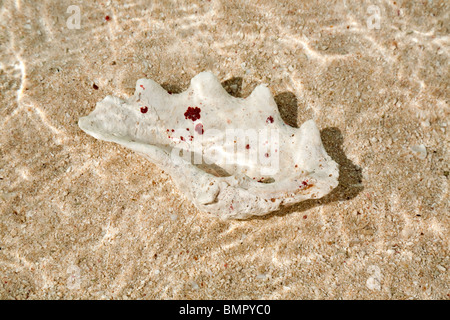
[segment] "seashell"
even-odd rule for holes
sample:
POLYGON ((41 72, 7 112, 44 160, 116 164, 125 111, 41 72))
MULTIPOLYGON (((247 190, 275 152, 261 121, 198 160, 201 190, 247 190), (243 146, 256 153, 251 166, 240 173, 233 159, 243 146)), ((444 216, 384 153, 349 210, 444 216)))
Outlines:
POLYGON ((193 78, 188 89, 180 94, 170 94, 151 79, 138 79, 134 96, 126 100, 110 96, 97 103, 95 110, 87 116, 79 119, 79 128, 95 138, 120 144, 137 152, 169 173, 177 186, 195 205, 199 210, 224 219, 244 219, 254 216, 260 216, 278 210, 280 206, 323 197, 338 185, 338 165, 327 154, 323 146, 318 128, 313 120, 306 121, 300 128, 294 128, 284 123, 280 116, 277 106, 269 89, 261 84, 245 99, 232 97, 224 89, 216 77, 208 72, 202 72, 193 78))

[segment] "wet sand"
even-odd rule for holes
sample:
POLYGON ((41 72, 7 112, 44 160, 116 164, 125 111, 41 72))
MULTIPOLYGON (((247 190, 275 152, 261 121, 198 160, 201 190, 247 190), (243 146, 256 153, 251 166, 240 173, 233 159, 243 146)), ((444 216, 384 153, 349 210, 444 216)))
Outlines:
POLYGON ((0 1, 0 299, 450 299, 449 182, 449 3, 445 1, 159 1, 105 1, 100 4, 89 1, 8 1, 0 1), (173 92, 185 90, 193 76, 206 69, 214 73, 233 96, 247 97, 258 84, 266 83, 272 92, 285 122, 295 127, 309 119, 317 121, 327 153, 340 165, 340 185, 323 199, 303 202, 266 216, 245 221, 219 221, 199 212, 175 187, 169 175, 135 153, 117 145, 96 140, 79 129, 76 121, 93 110, 96 102, 111 94, 125 99, 133 94, 136 81, 147 76, 173 92))

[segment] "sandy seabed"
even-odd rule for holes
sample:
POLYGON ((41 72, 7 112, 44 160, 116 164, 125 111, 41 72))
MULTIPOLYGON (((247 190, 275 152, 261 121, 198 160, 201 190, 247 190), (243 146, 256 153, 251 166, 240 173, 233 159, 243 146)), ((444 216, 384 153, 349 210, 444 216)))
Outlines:
POLYGON ((218 1, 40 1, 0 0, 0 299, 450 299, 449 180, 449 1, 218 1), (93 110, 96 102, 111 94, 125 99, 133 94, 136 81, 147 76, 174 92, 186 89, 191 78, 205 69, 214 72, 230 94, 246 98, 257 84, 266 83, 272 92, 285 122, 295 127, 309 119, 317 121, 327 153, 340 165, 339 187, 321 200, 308 200, 261 218, 242 221, 219 221, 199 212, 175 187, 168 173, 131 151, 117 145, 96 140, 79 129, 76 121, 93 110))

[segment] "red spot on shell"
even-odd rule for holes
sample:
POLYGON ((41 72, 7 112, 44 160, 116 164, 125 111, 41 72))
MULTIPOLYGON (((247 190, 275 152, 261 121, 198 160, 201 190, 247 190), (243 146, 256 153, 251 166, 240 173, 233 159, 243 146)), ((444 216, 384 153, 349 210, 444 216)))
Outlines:
POLYGON ((171 132, 174 132, 174 129, 172 129, 171 132))
POLYGON ((274 122, 274 120, 272 116, 270 116, 266 119, 266 123, 269 123, 267 124, 272 123, 274 122))
POLYGON ((269 153, 265 153, 265 157, 268 158, 269 157, 269 153))
POLYGON ((180 138, 183 142, 184 141, 184 137, 182 136, 180 136, 180 138))
POLYGON ((139 86, 144 90, 145 90, 145 87, 142 85, 139 86))
POLYGON ((199 119, 200 119, 200 115, 201 109, 197 107, 193 108, 192 107, 188 107, 188 108, 184 114, 185 118, 190 120, 195 121, 199 119))
POLYGON ((93 89, 98 90, 99 88, 94 82, 93 87, 93 89))
POLYGON ((303 186, 307 186, 309 184, 305 181, 303 181, 302 184, 303 186))
POLYGON ((141 113, 145 113, 144 114, 148 112, 148 107, 146 106, 140 108, 141 113))
POLYGON ((248 143, 246 146, 246 149, 250 149, 250 145, 248 143))
POLYGON ((108 21, 110 20, 110 16, 106 15, 108 16, 105 16, 105 20, 108 21))
POLYGON ((200 123, 195 126, 195 130, 198 134, 202 135, 204 132, 203 125, 200 123))

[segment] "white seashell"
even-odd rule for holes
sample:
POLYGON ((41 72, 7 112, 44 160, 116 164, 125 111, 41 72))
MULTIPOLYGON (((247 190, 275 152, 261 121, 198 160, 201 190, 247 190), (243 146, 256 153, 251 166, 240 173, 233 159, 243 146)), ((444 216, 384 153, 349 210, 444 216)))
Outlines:
POLYGON ((214 75, 208 72, 203 72, 194 77, 189 88, 184 93, 170 94, 154 81, 147 79, 138 79, 134 96, 125 101, 111 95, 98 103, 94 111, 86 117, 80 118, 79 125, 82 130, 98 139, 118 143, 139 153, 168 172, 178 187, 200 210, 225 219, 244 219, 254 215, 263 215, 276 210, 282 205, 290 204, 313 198, 321 198, 338 185, 338 166, 327 154, 322 144, 320 133, 313 120, 306 121, 300 128, 294 128, 285 124, 281 118, 277 106, 269 89, 263 85, 256 87, 250 96, 244 99, 230 96, 214 75))

